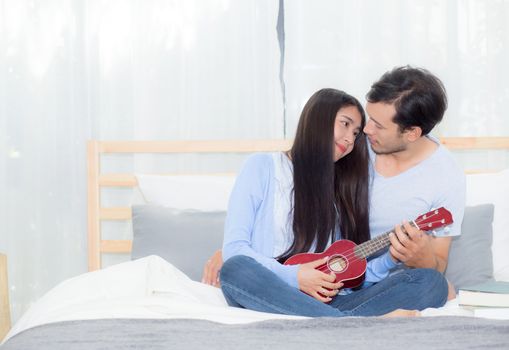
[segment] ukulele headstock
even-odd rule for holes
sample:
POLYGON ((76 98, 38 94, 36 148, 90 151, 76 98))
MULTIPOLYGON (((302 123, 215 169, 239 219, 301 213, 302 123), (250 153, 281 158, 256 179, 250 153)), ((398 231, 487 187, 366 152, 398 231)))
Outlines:
POLYGON ((414 220, 415 223, 420 230, 426 231, 430 231, 434 229, 443 227, 449 225, 453 222, 452 214, 448 210, 441 206, 440 208, 433 210, 421 215, 414 220))

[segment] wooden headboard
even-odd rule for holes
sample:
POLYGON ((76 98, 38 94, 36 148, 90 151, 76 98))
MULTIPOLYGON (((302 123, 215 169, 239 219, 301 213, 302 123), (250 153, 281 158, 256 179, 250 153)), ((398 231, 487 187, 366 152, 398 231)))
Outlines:
MULTIPOLYGON (((112 187, 137 187, 137 181, 134 174, 116 173, 102 173, 100 167, 102 155, 109 154, 176 153, 182 154, 188 153, 238 153, 271 152, 291 149, 292 140, 228 140, 206 141, 93 141, 88 142, 87 150, 88 168, 88 270, 93 271, 101 268, 101 257, 103 253, 130 253, 132 245, 131 240, 107 240, 101 238, 101 221, 114 220, 131 220, 131 207, 102 207, 101 202, 101 188, 112 187)), ((441 142, 451 150, 504 149, 509 149, 509 137, 455 137, 453 138, 440 138, 441 142)))

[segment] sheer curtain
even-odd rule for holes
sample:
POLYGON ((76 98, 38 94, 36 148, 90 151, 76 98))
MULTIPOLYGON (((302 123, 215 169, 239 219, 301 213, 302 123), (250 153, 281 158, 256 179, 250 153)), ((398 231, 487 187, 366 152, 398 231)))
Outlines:
MULTIPOLYGON (((106 0, 102 1, 60 0, 33 1, 23 0, 0 0, 0 160, 0 250, 8 255, 12 316, 15 321, 31 303, 60 281, 86 271, 86 140, 91 139, 198 139, 229 138, 281 138, 283 134, 282 100, 279 79, 280 54, 276 33, 278 3, 273 1, 182 0, 176 1, 106 0)), ((104 167, 127 168, 133 169, 132 158, 109 161, 104 167)), ((105 193, 105 202, 112 201, 123 194, 105 193)))
POLYGON ((285 77, 288 105, 288 133, 293 134, 300 110, 311 93, 324 86, 337 87, 353 94, 362 101, 371 84, 386 71, 396 66, 408 64, 427 68, 441 78, 446 86, 449 97, 449 108, 438 132, 445 136, 500 136, 509 135, 509 122, 506 116, 506 106, 509 99, 509 67, 509 30, 507 24, 509 16, 509 1, 470 0, 444 1, 416 0, 411 1, 397 0, 378 1, 374 0, 347 1, 327 0, 315 1, 295 0, 285 2, 286 44, 285 77))
MULTIPOLYGON (((443 121, 434 132, 438 136, 509 136, 509 120, 507 116, 507 105, 509 101, 509 67, 509 30, 507 24, 509 16, 509 1, 465 0, 432 1, 428 0, 357 0, 323 0, 317 1, 293 0, 285 2, 285 63, 284 80, 286 85, 287 135, 294 135, 300 111, 308 98, 314 91, 326 86, 340 88, 354 95, 362 101, 371 84, 386 71, 394 67, 408 64, 427 68, 442 79, 448 92, 449 106, 443 121)), ((457 157, 465 166, 490 169, 509 166, 509 153, 504 151, 486 152, 458 152, 457 157)))
MULTIPOLYGON (((85 148, 87 139, 168 139, 269 138, 293 137, 301 108, 312 93, 325 86, 341 88, 362 99, 370 84, 384 72, 396 65, 409 64, 427 67, 443 79, 450 95, 450 107, 438 134, 446 136, 508 136, 509 127, 504 108, 509 100, 508 89, 509 34, 506 25, 509 12, 509 2, 488 0, 431 1, 427 0, 356 1, 164 0, 0 0, 0 250, 8 255, 12 314, 15 321, 27 307, 49 289, 64 279, 86 271, 86 175, 85 148)), ((109 160, 104 169, 147 171, 159 160, 123 157, 109 160)), ((509 165, 507 153, 479 158, 487 162, 509 165)), ((127 194, 107 193, 104 199, 107 204, 127 194)), ((192 158, 180 162, 200 167, 192 158)), ((123 234, 127 235, 128 227, 117 227, 123 234)))

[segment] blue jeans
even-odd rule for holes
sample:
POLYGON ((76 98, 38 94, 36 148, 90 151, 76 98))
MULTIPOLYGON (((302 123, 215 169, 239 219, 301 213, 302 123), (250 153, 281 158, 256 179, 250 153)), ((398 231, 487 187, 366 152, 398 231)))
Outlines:
POLYGON ((320 316, 336 317, 351 316, 376 316, 384 314, 399 308, 414 310, 422 310, 428 307, 439 307, 444 305, 447 299, 448 291, 447 281, 440 273, 432 269, 409 269, 390 276, 372 286, 344 295, 338 295, 328 304, 319 301, 284 282, 278 276, 250 257, 239 255, 228 259, 224 264, 220 272, 221 287, 224 295, 229 305, 264 312, 315 317, 320 316))

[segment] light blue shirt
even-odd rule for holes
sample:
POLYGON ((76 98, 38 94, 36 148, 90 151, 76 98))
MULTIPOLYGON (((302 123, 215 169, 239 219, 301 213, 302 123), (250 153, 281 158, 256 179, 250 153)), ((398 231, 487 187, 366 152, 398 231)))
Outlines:
MULTIPOLYGON (((223 257, 225 261, 234 255, 245 255, 251 257, 273 272, 291 286, 298 288, 297 275, 298 265, 289 266, 280 264, 275 258, 274 251, 284 251, 290 242, 283 238, 288 235, 285 230, 292 227, 291 222, 293 216, 288 212, 286 216, 288 221, 286 225, 282 225, 275 217, 275 198, 279 198, 277 190, 283 180, 277 176, 290 173, 277 171, 275 163, 278 159, 284 159, 280 153, 275 154, 253 154, 246 161, 238 176, 230 197, 225 225, 225 230, 223 246, 223 257), (279 248, 275 245, 284 244, 279 248)), ((366 272, 366 282, 376 282, 386 277, 395 265, 387 252, 369 261, 366 272)), ((291 197, 291 190, 286 193, 291 197)), ((287 202, 292 203, 292 198, 287 202)), ((283 181, 287 184, 289 180, 283 181)))

